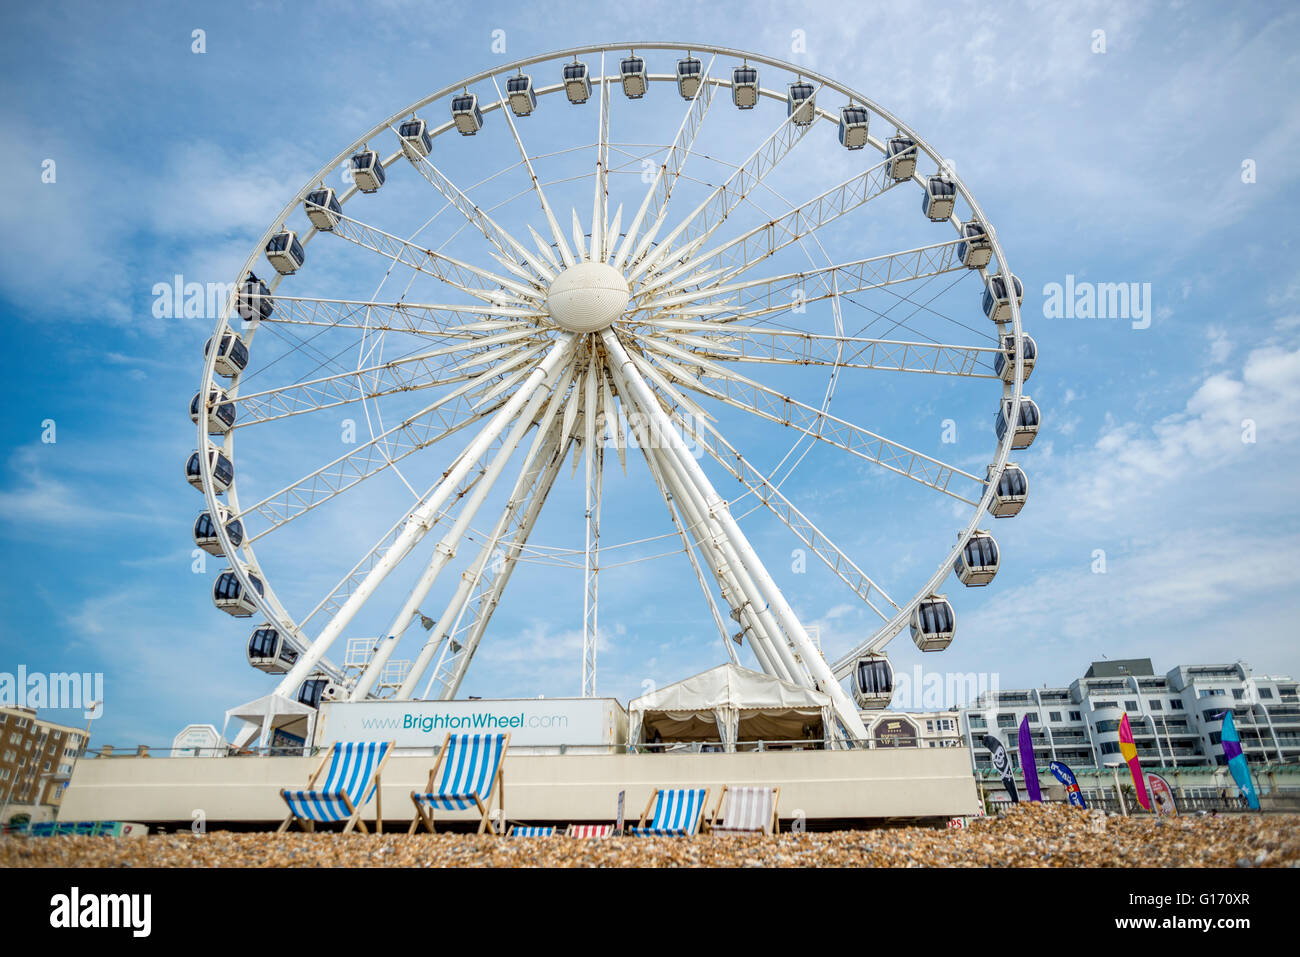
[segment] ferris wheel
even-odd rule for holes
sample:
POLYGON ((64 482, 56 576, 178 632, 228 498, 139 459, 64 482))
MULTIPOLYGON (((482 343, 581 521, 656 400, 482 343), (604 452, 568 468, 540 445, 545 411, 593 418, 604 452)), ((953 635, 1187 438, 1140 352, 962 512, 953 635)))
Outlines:
POLYGON ((985 518, 1014 517, 1028 498, 1026 472, 1008 457, 1034 442, 1040 410, 1024 391, 1037 349, 1021 328, 1022 283, 1011 273, 994 229, 953 168, 911 128, 858 91, 804 68, 740 49, 650 42, 587 46, 521 60, 467 77, 387 117, 334 157, 293 196, 246 259, 206 348, 202 380, 190 410, 199 438, 185 472, 206 503, 193 528, 196 546, 227 561, 211 591, 217 609, 260 622, 246 646, 250 665, 279 678, 273 694, 315 707, 324 699, 454 698, 516 568, 530 563, 576 570, 552 572, 557 594, 571 581, 582 634, 581 693, 595 695, 601 569, 675 554, 687 566, 729 659, 830 695, 844 734, 866 737, 859 709, 885 707, 894 687, 885 645, 906 630, 921 651, 942 651, 954 637, 956 612, 942 585, 987 586, 1002 560, 985 518), (829 661, 766 564, 795 544, 875 623, 848 651, 829 661), (863 528, 819 529, 790 490, 808 476, 862 502, 863 528), (992 427, 945 458, 917 425, 935 405, 985 413, 992 427), (564 548, 537 540, 546 505, 564 497, 584 541, 564 548), (926 565, 888 555, 889 544, 943 524, 949 536, 926 565), (659 533, 614 542, 601 525, 651 514, 663 517, 659 533), (613 467, 648 477, 628 502, 607 497, 613 467), (781 547, 747 535, 741 523, 784 533, 781 547), (865 531, 873 504, 882 523, 875 539, 865 531))

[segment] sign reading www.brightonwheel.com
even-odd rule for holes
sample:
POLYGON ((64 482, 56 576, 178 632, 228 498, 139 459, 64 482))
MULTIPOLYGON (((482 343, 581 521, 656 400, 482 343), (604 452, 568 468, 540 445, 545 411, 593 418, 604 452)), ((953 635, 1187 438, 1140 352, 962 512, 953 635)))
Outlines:
POLYGON ((429 748, 441 745, 446 734, 511 733, 511 747, 557 747, 563 744, 577 749, 607 747, 624 744, 626 737, 627 715, 616 699, 572 698, 564 699, 513 699, 491 700, 329 702, 321 705, 322 716, 316 740, 320 746, 338 741, 394 740, 398 748, 429 748))

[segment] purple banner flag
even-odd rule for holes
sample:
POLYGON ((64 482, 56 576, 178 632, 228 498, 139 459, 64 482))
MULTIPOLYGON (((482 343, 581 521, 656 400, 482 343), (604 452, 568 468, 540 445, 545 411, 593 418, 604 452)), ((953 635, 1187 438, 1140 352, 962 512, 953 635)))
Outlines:
POLYGON ((1027 714, 1022 720, 1019 729, 1019 749, 1022 772, 1028 797, 1031 802, 1041 802, 1042 798, 1036 765, 1031 734, 1027 714))

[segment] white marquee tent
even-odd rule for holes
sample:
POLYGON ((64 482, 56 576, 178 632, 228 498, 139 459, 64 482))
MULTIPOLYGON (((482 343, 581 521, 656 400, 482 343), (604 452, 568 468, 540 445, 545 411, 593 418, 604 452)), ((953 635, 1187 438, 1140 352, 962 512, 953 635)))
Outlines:
POLYGON ((657 733, 662 742, 721 742, 727 751, 734 751, 738 742, 803 740, 823 742, 833 725, 832 706, 829 695, 733 664, 725 664, 631 700, 628 707, 630 745, 652 741, 657 733))

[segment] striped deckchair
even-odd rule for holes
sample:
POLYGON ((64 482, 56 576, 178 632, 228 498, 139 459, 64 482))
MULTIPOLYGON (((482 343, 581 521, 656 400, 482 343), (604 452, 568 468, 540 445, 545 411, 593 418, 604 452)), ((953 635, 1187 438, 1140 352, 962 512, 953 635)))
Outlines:
POLYGON ((409 833, 414 833, 421 822, 431 833, 435 832, 433 812, 435 808, 443 810, 464 810, 476 807, 482 815, 478 833, 482 834, 489 828, 489 806, 494 794, 504 823, 503 780, 503 760, 509 745, 510 734, 484 735, 455 735, 448 733, 423 792, 410 792, 416 815, 411 824, 409 833))
POLYGON ((512 825, 507 836, 518 837, 550 837, 554 835, 555 829, 553 826, 532 826, 512 825))
POLYGON ((719 833, 759 833, 770 834, 779 832, 779 820, 777 809, 780 787, 729 786, 723 785, 718 805, 714 812, 709 829, 719 833), (722 823, 717 822, 722 814, 722 823))
POLYGON ((635 836, 694 836, 698 831, 708 799, 709 789, 655 789, 637 826, 628 829, 629 834, 635 836), (652 807, 654 813, 650 824, 646 827, 646 821, 651 815, 652 807))
POLYGON ((589 825, 569 824, 567 836, 574 838, 606 839, 612 835, 614 824, 595 824, 589 825))
POLYGON ((355 825, 364 833, 369 833, 360 814, 373 795, 376 804, 375 833, 382 833, 382 803, 379 791, 381 771, 396 743, 390 742, 337 742, 323 759, 302 790, 281 789, 280 794, 291 812, 276 832, 285 832, 296 819, 307 831, 313 831, 315 823, 346 821, 344 833, 350 832, 355 825), (317 786, 323 772, 323 783, 317 786))

